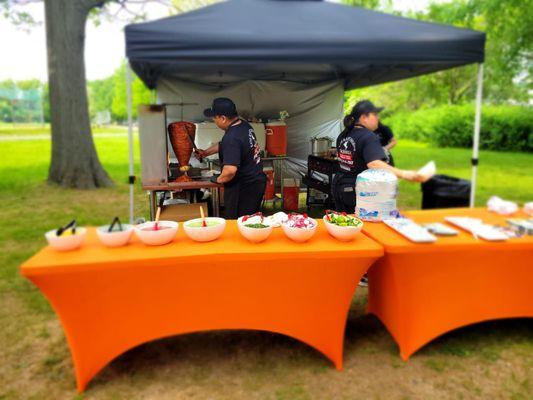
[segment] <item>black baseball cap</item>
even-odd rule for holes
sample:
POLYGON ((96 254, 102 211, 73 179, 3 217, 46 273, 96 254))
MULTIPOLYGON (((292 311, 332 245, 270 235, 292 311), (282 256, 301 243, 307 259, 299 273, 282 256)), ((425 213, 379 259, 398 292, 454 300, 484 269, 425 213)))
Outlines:
POLYGON ((227 98, 217 98, 213 100, 211 107, 204 110, 204 116, 210 118, 211 118, 217 115, 222 115, 228 117, 232 117, 237 115, 236 107, 234 103, 231 99, 227 98))
POLYGON ((367 100, 362 100, 358 102, 357 102, 352 111, 352 115, 356 122, 363 115, 365 115, 371 113, 377 113, 381 112, 384 108, 385 107, 376 107, 371 101, 367 100))

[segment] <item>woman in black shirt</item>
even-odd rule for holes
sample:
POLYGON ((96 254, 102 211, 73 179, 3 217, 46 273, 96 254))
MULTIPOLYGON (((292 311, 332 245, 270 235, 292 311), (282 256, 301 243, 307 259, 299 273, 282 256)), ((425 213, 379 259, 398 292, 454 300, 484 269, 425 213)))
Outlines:
POLYGON ((374 106, 370 101, 364 100, 357 103, 352 110, 344 119, 345 128, 337 139, 336 146, 338 162, 338 171, 333 178, 332 187, 332 193, 335 203, 336 210, 340 212, 354 213, 356 204, 355 185, 358 174, 369 168, 387 169, 399 178, 414 181, 422 181, 415 171, 400 170, 391 166, 386 163, 387 158, 377 136, 374 132, 378 127, 378 113, 383 109, 374 106))

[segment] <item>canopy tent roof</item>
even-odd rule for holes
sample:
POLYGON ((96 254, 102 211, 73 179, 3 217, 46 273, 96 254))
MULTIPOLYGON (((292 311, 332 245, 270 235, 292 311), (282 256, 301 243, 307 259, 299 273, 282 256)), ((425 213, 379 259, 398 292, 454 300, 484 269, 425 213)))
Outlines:
POLYGON ((468 64, 484 62, 485 33, 421 21, 329 2, 313 0, 302 1, 260 0, 229 0, 190 12, 146 23, 131 24, 126 27, 126 53, 132 68, 150 88, 155 88, 162 77, 216 84, 246 80, 280 80, 316 83, 331 80, 344 80, 347 89, 402 79, 468 64))

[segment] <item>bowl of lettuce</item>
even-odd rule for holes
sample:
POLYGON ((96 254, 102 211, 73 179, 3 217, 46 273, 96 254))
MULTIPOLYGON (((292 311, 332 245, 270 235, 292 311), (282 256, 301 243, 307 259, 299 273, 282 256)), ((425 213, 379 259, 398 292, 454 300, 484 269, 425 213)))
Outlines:
POLYGON ((352 215, 349 215, 345 213, 330 212, 326 212, 323 218, 324 223, 330 235, 341 241, 352 241, 359 233, 363 227, 363 222, 359 219, 352 215))

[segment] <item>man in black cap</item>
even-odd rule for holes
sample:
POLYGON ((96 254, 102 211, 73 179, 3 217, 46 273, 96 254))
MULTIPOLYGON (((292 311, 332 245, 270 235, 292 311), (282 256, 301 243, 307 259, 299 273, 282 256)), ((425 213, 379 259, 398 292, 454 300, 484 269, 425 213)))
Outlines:
POLYGON ((332 182, 332 193, 335 203, 336 210, 340 212, 354 213, 356 204, 355 185, 358 174, 369 168, 385 169, 393 173, 399 178, 414 181, 422 181, 421 177, 414 171, 401 170, 386 164, 387 157, 381 145, 378 137, 374 132, 378 127, 379 120, 378 113, 384 108, 375 106, 368 100, 361 100, 353 107, 352 112, 344 118, 344 129, 337 139, 336 145, 338 162, 338 171, 335 175, 332 182))
POLYGON ((225 132, 222 141, 205 150, 198 150, 195 155, 199 158, 203 158, 218 152, 222 170, 220 175, 212 178, 214 182, 224 184, 224 193, 225 215, 226 219, 236 219, 241 216, 252 214, 260 211, 266 184, 266 176, 263 171, 262 163, 260 157, 260 149, 252 126, 247 122, 239 118, 235 104, 229 98, 217 98, 213 100, 212 106, 204 111, 205 116, 213 119, 214 123, 225 132))

